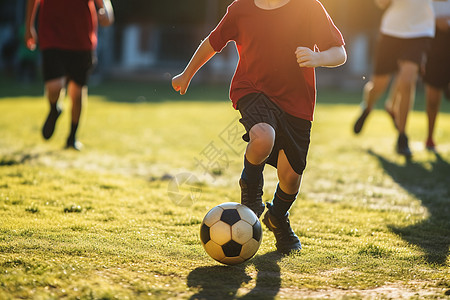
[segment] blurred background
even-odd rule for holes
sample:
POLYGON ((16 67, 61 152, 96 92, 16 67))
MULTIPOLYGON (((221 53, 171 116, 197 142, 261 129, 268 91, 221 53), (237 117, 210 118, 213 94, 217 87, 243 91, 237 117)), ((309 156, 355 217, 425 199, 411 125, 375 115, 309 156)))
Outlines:
MULTIPOLYGON (((163 1, 141 0, 111 0, 115 11, 116 23, 111 27, 99 29, 98 64, 89 84, 94 85, 107 80, 150 81, 161 82, 166 81, 182 70, 201 41, 214 28, 226 11, 232 0, 167 0, 163 1)), ((336 70, 323 68, 316 70, 319 74, 318 85, 353 90, 360 89, 370 74, 373 48, 382 12, 374 4, 372 0, 322 0, 323 4, 344 36, 348 53, 348 63, 336 70)), ((0 71, 3 78, 13 78, 24 83, 40 80, 40 60, 38 51, 30 52, 23 45, 23 24, 25 16, 26 0, 0 0, 0 71)), ((237 54, 234 45, 229 45, 220 55, 216 55, 194 79, 198 82, 228 84, 236 66, 237 54)))

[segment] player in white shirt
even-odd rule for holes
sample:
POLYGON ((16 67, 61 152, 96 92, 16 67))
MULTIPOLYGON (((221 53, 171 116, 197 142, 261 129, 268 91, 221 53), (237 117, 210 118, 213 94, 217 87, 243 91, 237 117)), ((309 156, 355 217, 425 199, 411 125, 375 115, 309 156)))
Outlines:
POLYGON ((409 111, 414 102, 416 84, 424 55, 428 48, 431 39, 435 33, 435 18, 431 0, 374 0, 380 8, 385 9, 380 28, 380 35, 377 45, 375 57, 374 70, 371 80, 364 87, 362 109, 361 114, 354 125, 354 132, 359 135, 367 117, 377 101, 386 91, 393 76, 396 75, 391 95, 392 101, 387 102, 386 109, 392 117, 399 133, 396 146, 396 152, 409 158, 412 154, 408 144, 408 138, 406 134, 406 123, 409 111))

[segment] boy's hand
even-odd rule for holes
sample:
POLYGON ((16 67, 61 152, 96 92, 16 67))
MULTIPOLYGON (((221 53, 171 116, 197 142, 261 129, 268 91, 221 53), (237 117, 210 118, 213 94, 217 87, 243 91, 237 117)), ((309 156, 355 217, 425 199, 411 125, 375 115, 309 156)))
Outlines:
POLYGON ((99 8, 97 12, 98 20, 98 22, 100 26, 105 27, 112 25, 114 22, 114 10, 110 1, 111 0, 95 0, 96 3, 99 8))
POLYGON ((105 9, 104 8, 100 8, 97 13, 98 17, 98 22, 100 26, 105 27, 110 26, 112 23, 105 9))
POLYGON ((36 49, 37 39, 37 34, 35 29, 33 28, 29 28, 25 33, 25 38, 24 36, 26 46, 29 50, 33 51, 36 49))
POLYGON ((295 52, 297 59, 297 61, 300 67, 315 67, 319 66, 318 55, 318 53, 313 51, 309 48, 305 47, 297 47, 297 48, 295 52))
POLYGON ((189 86, 190 82, 190 80, 187 80, 184 72, 180 74, 173 77, 172 82, 172 86, 174 90, 180 93, 180 95, 184 95, 186 92, 189 86))
POLYGON ((302 67, 316 68, 317 67, 336 67, 341 65, 345 63, 347 58, 346 52, 344 46, 335 46, 325 50, 316 52, 306 47, 298 47, 295 52, 299 66, 302 67))

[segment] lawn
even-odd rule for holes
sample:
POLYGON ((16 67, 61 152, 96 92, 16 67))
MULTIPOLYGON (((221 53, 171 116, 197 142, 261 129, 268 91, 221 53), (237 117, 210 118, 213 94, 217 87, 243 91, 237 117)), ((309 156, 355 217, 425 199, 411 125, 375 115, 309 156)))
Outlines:
MULTIPOLYGON (((291 223, 304 247, 300 254, 281 256, 276 253, 273 235, 264 228, 262 245, 255 257, 245 263, 232 267, 221 265, 210 258, 199 243, 199 228, 203 217, 209 209, 222 202, 239 201, 240 190, 238 184, 245 144, 240 139, 242 132, 238 114, 227 100, 227 86, 194 86, 184 98, 171 91, 169 83, 110 82, 91 88, 89 102, 83 115, 79 136, 85 147, 81 153, 63 149, 69 126, 70 105, 67 99, 54 136, 48 142, 41 139, 40 130, 48 109, 38 84, 27 88, 0 82, 0 293, 0 299, 319 299, 446 299, 450 294, 450 102, 444 100, 436 134, 438 154, 427 152, 424 148, 426 118, 423 109, 423 93, 419 90, 416 108, 410 116, 408 128, 414 157, 410 162, 394 153, 396 133, 386 113, 378 108, 370 117, 361 135, 355 136, 350 129, 358 113, 360 92, 320 91, 307 167, 298 200, 291 209, 291 223)), ((276 186, 275 169, 266 167, 264 200, 269 201, 276 186)))

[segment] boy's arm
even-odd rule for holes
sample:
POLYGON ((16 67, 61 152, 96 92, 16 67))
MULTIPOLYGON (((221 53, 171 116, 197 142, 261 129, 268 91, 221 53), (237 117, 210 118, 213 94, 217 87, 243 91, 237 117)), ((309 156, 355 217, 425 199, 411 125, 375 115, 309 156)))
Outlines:
POLYGON ((24 37, 27 48, 31 50, 35 50, 37 41, 37 35, 34 23, 35 23, 35 18, 38 4, 40 3, 40 0, 28 0, 27 3, 26 15, 25 24, 25 35, 24 37))
POLYGON ((436 19, 436 25, 438 29, 444 32, 448 32, 450 29, 450 15, 448 16, 444 16, 437 18, 436 19))
POLYGON ((180 92, 181 96, 185 94, 189 86, 191 80, 197 71, 208 61, 216 54, 216 52, 211 45, 208 38, 204 39, 201 43, 183 72, 180 74, 173 77, 172 81, 172 85, 175 91, 180 92))
POLYGON ((112 25, 114 22, 114 11, 111 3, 110 0, 95 0, 96 5, 98 9, 97 13, 98 15, 98 23, 102 26, 104 27, 112 25))
POLYGON ((313 52, 310 48, 304 47, 298 47, 295 52, 297 59, 297 61, 300 67, 336 67, 341 65, 345 63, 347 59, 347 55, 344 46, 336 46, 330 48, 327 50, 319 52, 313 52))

